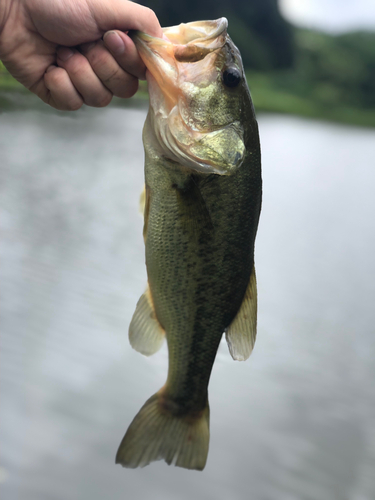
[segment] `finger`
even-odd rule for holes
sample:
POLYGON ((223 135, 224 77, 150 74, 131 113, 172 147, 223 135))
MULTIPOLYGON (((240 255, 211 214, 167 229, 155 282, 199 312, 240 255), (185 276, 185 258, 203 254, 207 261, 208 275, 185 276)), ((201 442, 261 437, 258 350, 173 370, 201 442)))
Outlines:
POLYGON ((134 43, 128 35, 120 31, 109 31, 104 34, 103 39, 105 45, 112 54, 118 63, 124 70, 140 79, 145 79, 146 68, 136 48, 134 43))
POLYGON ((43 93, 42 99, 54 108, 61 110, 71 110, 71 111, 79 109, 83 105, 83 100, 77 91, 69 77, 69 76, 65 69, 51 65, 47 70, 44 76, 44 83, 49 91, 48 93, 43 93))
POLYGON ((96 43, 86 44, 81 46, 80 49, 87 59, 96 75, 100 80, 115 96, 123 98, 128 98, 134 95, 138 88, 138 79, 122 69, 109 51, 105 47, 101 40, 96 43))
POLYGON ((79 53, 77 50, 66 47, 60 47, 57 51, 57 61, 58 65, 66 70, 74 86, 82 97, 85 104, 95 107, 103 107, 109 104, 112 98, 112 94, 101 82, 94 72, 85 56, 79 53))
POLYGON ((100 4, 100 19, 96 17, 96 20, 101 29, 105 31, 115 29, 123 31, 132 30, 139 30, 147 33, 153 36, 162 37, 163 33, 159 22, 154 12, 149 8, 134 2, 121 0, 114 0, 106 3, 101 0, 91 0, 94 2, 100 4))

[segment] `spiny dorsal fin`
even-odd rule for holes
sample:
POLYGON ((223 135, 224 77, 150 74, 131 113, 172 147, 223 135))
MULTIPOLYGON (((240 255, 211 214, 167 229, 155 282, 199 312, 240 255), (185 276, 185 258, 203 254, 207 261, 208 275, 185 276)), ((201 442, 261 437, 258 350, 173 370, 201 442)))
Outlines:
POLYGON ((165 333, 158 321, 155 313, 149 288, 149 286, 138 302, 129 327, 129 340, 132 347, 139 352, 147 356, 150 356, 159 350, 163 342, 165 335, 165 333))
POLYGON ((248 359, 254 346, 256 337, 257 319, 257 290, 256 283, 255 268, 253 267, 248 286, 241 306, 236 316, 226 331, 226 338, 231 356, 236 360, 242 361, 248 359))

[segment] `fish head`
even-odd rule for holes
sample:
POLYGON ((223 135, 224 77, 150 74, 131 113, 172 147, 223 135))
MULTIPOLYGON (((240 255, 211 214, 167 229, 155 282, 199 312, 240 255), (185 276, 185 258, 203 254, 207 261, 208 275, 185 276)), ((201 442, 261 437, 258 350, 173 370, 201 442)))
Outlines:
POLYGON ((164 39, 156 38, 140 32, 133 32, 132 36, 141 57, 147 68, 146 76, 149 88, 152 128, 156 142, 163 155, 185 167, 201 172, 229 175, 240 167, 246 154, 244 122, 253 109, 240 54, 227 33, 228 22, 224 17, 214 21, 200 21, 164 28, 164 39))

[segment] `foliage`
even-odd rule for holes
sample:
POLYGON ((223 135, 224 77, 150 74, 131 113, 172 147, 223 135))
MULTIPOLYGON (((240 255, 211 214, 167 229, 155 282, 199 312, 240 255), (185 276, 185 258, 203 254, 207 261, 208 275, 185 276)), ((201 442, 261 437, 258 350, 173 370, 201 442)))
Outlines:
POLYGON ((313 93, 312 98, 324 104, 334 106, 345 104, 365 109, 370 107, 375 108, 375 32, 353 32, 334 36, 310 30, 300 30, 296 31, 297 52, 296 71, 296 77, 301 83, 302 87, 310 86, 313 93))
POLYGON ((167 0, 142 0, 138 2, 153 9, 157 14, 162 26, 170 26, 186 22, 224 17, 228 18, 230 35, 240 50, 246 67, 262 70, 290 67, 293 63, 294 53, 293 28, 281 17, 277 0, 233 0, 229 2, 225 0, 183 0, 174 3, 167 0))
POLYGON ((248 71, 247 77, 256 111, 269 112, 286 113, 337 122, 370 127, 375 127, 375 108, 364 109, 342 102, 338 105, 333 105, 332 101, 336 101, 335 96, 327 106, 327 99, 318 99, 314 98, 314 86, 306 84, 304 93, 301 89, 302 85, 295 78, 292 82, 291 74, 283 72, 273 73, 261 73, 248 71))
POLYGON ((281 71, 249 72, 249 83, 254 95, 254 101, 259 109, 282 112, 287 112, 349 123, 362 124, 368 126, 375 126, 375 32, 355 32, 334 36, 316 31, 296 28, 295 38, 296 42, 296 56, 293 68, 281 71))
POLYGON ((0 90, 20 90, 22 91, 26 89, 16 80, 8 73, 5 67, 2 62, 1 60, 0 63, 0 90))

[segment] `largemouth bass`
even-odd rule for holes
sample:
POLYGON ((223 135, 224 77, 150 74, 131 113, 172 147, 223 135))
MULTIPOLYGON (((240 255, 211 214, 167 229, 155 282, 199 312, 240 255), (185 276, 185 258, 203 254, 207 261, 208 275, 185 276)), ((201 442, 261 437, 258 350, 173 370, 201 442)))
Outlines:
POLYGON ((169 368, 166 384, 145 403, 130 425, 119 447, 116 462, 132 469, 160 459, 184 468, 202 470, 206 464, 209 442, 209 412, 207 387, 218 347, 224 331, 232 358, 239 360, 248 358, 254 345, 256 332, 257 296, 254 263, 254 245, 261 205, 261 180, 260 149, 257 123, 239 52, 227 34, 227 20, 222 18, 215 21, 195 22, 163 29, 166 39, 158 39, 137 31, 131 35, 147 68, 150 104, 143 134, 145 154, 145 183, 144 234, 149 287, 138 303, 128 331, 131 345, 144 355, 151 355, 159 349, 166 335, 169 354, 169 368))

